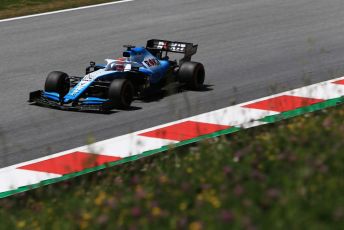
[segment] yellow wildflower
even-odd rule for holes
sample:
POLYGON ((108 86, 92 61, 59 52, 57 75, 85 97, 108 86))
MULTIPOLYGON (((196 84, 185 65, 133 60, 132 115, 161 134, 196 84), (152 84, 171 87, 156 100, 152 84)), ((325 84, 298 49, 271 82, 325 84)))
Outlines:
POLYGON ((103 204, 103 203, 106 198, 106 193, 102 191, 103 192, 100 192, 94 202, 95 204, 99 206, 99 205, 103 204))
POLYGON ((180 202, 179 209, 182 211, 186 210, 187 206, 187 203, 186 202, 182 202, 181 204, 180 202))
POLYGON ((189 230, 201 230, 202 228, 202 224, 200 222, 196 221, 194 222, 192 222, 189 226, 189 230))
POLYGON ((16 223, 17 228, 24 228, 26 226, 26 222, 24 221, 19 221, 18 223, 17 221, 17 225, 16 223))
POLYGON ((209 201, 214 208, 218 208, 222 205, 221 204, 219 200, 216 196, 210 196, 209 199, 209 201))
POLYGON ((152 215, 155 216, 160 216, 161 212, 161 209, 158 207, 153 207, 152 211, 152 215))
POLYGON ((190 167, 188 168, 187 169, 187 173, 191 174, 193 171, 194 170, 190 167))
POLYGON ((87 212, 84 212, 82 216, 82 219, 86 221, 90 220, 91 218, 91 214, 87 212))

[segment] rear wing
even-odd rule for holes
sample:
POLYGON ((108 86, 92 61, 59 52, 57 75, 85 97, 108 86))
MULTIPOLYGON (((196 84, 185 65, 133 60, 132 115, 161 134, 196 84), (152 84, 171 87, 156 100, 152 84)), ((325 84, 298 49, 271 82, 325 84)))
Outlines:
POLYGON ((158 52, 166 51, 167 52, 179 53, 184 54, 184 58, 180 61, 190 61, 192 56, 197 52, 198 45, 194 45, 193 43, 177 42, 169 41, 165 40, 153 39, 147 41, 147 47, 146 45, 147 50, 158 52))

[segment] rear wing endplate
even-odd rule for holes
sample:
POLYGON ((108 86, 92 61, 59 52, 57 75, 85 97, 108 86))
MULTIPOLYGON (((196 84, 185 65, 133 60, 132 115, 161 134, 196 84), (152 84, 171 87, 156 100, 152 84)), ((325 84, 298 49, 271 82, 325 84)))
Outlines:
POLYGON ((184 58, 181 60, 186 61, 190 61, 192 56, 197 52, 198 45, 194 45, 193 43, 187 43, 183 42, 171 41, 155 39, 152 39, 147 41, 147 46, 145 47, 149 50, 154 50, 178 53, 184 54, 184 58))

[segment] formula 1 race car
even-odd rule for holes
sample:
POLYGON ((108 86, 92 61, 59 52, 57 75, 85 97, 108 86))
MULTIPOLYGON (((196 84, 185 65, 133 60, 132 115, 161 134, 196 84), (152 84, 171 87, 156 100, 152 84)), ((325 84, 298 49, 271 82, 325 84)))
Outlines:
POLYGON ((117 59, 106 59, 106 65, 100 65, 90 61, 90 66, 86 68, 86 73, 85 77, 69 76, 65 72, 55 71, 49 73, 46 79, 44 91, 42 90, 31 92, 29 98, 29 102, 40 105, 66 110, 83 110, 108 111, 114 109, 128 109, 134 99, 139 99, 147 91, 164 87, 172 82, 185 86, 187 89, 198 90, 202 88, 205 78, 205 73, 204 66, 200 63, 191 61, 191 57, 196 54, 198 46, 191 43, 176 42, 154 39, 148 41, 146 48, 127 45, 122 57, 117 59), (178 61, 169 59, 168 53, 176 53, 183 54, 183 58, 178 61))

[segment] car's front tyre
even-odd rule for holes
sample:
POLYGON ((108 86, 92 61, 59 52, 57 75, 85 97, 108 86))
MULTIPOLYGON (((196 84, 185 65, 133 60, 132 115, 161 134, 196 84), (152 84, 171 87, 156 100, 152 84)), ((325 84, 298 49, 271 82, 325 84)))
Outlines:
POLYGON ((113 105, 114 108, 122 109, 126 109, 130 108, 132 102, 134 97, 134 87, 130 80, 124 79, 114 79, 110 85, 109 89, 108 96, 113 105))
POLYGON ((54 92, 59 93, 60 97, 61 98, 67 94, 69 92, 70 88, 70 81, 69 77, 66 73, 58 71, 54 71, 50 73, 49 73, 46 79, 45 86, 44 90, 47 92, 54 92))

